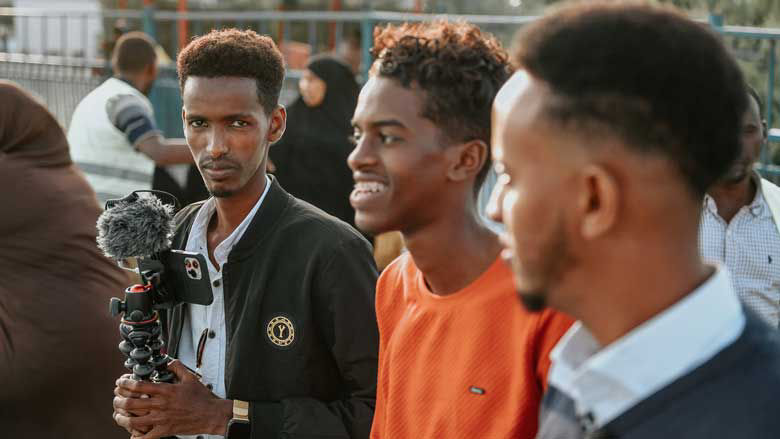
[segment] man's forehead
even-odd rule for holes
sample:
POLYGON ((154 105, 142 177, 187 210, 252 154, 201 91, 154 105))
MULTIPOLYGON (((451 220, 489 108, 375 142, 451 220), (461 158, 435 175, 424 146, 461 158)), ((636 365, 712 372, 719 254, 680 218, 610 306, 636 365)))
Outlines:
POLYGON ((493 103, 492 124, 492 152, 495 162, 510 169, 518 165, 519 151, 523 151, 523 162, 540 157, 540 152, 549 150, 548 146, 565 142, 566 133, 550 123, 546 116, 547 106, 552 99, 559 99, 551 90, 547 83, 535 77, 525 70, 520 69, 510 77, 499 91, 493 103))
POLYGON ((412 116, 419 116, 421 101, 419 96, 413 89, 403 87, 396 79, 373 75, 365 84, 360 93, 353 121, 370 123, 376 119, 389 119, 406 120, 412 116))
POLYGON ((507 113, 511 111, 516 102, 527 90, 531 85, 531 76, 524 70, 518 70, 509 78, 498 92, 494 100, 494 108, 501 113, 507 113))
POLYGON ((257 91, 255 79, 243 77, 213 77, 191 76, 186 79, 183 90, 182 97, 185 107, 196 106, 202 108, 213 109, 227 103, 239 112, 238 106, 254 111, 262 107, 257 91))
POLYGON ((530 73, 523 69, 519 69, 512 75, 502 87, 497 94, 493 104, 493 111, 503 116, 517 115, 520 110, 524 113, 528 114, 540 107, 545 97, 549 95, 548 87, 541 81, 533 77, 530 73))
POLYGON ((183 89, 183 95, 191 94, 238 94, 236 93, 246 94, 249 89, 256 92, 256 80, 253 78, 233 76, 220 76, 216 77, 196 76, 189 76, 185 81, 183 89))

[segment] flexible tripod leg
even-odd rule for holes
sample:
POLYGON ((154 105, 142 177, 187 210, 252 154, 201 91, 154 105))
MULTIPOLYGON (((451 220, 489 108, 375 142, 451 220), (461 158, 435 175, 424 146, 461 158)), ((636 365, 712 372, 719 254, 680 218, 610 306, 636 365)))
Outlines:
POLYGON ((149 342, 152 336, 151 329, 146 321, 137 323, 123 320, 120 326, 120 331, 125 339, 120 345, 120 350, 128 356, 124 366, 133 371, 133 379, 148 381, 155 370, 154 366, 149 362, 152 355, 152 350, 149 346, 149 342))
POLYGON ((153 380, 157 382, 173 383, 176 378, 175 374, 168 369, 167 364, 172 360, 167 354, 163 354, 162 351, 164 344, 161 338, 161 325, 158 321, 152 332, 152 341, 148 344, 152 351, 152 354, 150 362, 154 369, 153 380))
POLYGON ((135 285, 125 290, 125 301, 113 298, 110 305, 112 316, 124 312, 120 325, 120 330, 123 340, 119 345, 119 350, 127 356, 124 366, 133 372, 133 378, 137 380, 147 380, 172 383, 175 379, 175 375, 166 368, 170 358, 162 352, 164 344, 161 338, 162 332, 158 314, 153 308, 154 287, 150 284, 145 285, 135 285))
POLYGON ((119 345, 119 349, 128 357, 125 363, 125 367, 132 371, 135 380, 147 380, 171 383, 175 381, 175 375, 166 368, 171 358, 161 352, 165 342, 161 341, 161 326, 155 312, 154 317, 147 321, 136 323, 124 320, 120 325, 120 331, 124 339, 119 345))

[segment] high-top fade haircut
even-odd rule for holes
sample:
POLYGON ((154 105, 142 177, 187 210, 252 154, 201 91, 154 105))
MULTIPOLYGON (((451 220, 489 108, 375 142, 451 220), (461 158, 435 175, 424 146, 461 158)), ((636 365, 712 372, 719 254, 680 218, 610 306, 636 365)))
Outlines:
MULTIPOLYGON (((490 121, 492 103, 499 89, 511 74, 508 54, 495 37, 468 23, 437 20, 432 22, 408 23, 396 26, 392 25, 375 29, 372 53, 377 59, 372 69, 372 75, 397 79, 405 88, 418 87, 422 91, 423 107, 421 116, 430 120, 436 125, 443 136, 443 143, 450 144, 480 139, 490 146, 490 121)), ((490 156, 476 178, 476 191, 481 186, 490 167, 490 156)))
POLYGON ((111 60, 114 71, 118 74, 132 74, 141 72, 150 65, 156 63, 155 41, 144 32, 134 31, 121 35, 117 41, 113 50, 111 60))
POLYGON ((547 104, 545 117, 562 127, 594 136, 611 135, 636 151, 663 155, 676 164, 693 195, 698 198, 726 171, 739 154, 741 119, 747 104, 746 87, 740 70, 717 36, 704 25, 693 22, 674 8, 626 2, 593 1, 566 6, 521 30, 514 43, 513 62, 550 87, 553 97, 547 104))
POLYGON ((193 39, 180 53, 177 60, 180 87, 183 92, 187 77, 194 76, 211 78, 218 77, 239 77, 256 79, 258 98, 266 113, 270 115, 277 106, 285 74, 284 63, 281 53, 271 38, 257 33, 251 30, 223 29, 225 30, 214 30, 207 34, 193 39))

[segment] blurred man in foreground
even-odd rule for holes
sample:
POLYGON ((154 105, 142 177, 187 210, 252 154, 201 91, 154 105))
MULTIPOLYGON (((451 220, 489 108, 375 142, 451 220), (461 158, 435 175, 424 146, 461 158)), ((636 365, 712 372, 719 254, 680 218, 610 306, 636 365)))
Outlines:
POLYGON ((548 391, 540 415, 539 439, 601 437, 638 438, 772 438, 780 436, 780 419, 774 410, 780 388, 780 347, 776 332, 739 304, 728 270, 705 265, 698 252, 697 238, 702 198, 707 188, 725 173, 739 154, 741 118, 746 108, 746 90, 739 68, 713 32, 672 9, 627 3, 596 1, 567 6, 522 30, 515 59, 519 69, 497 95, 493 109, 493 147, 500 178, 494 194, 492 214, 507 225, 506 254, 512 261, 517 289, 524 303, 535 309, 551 306, 580 319, 553 349, 548 391))

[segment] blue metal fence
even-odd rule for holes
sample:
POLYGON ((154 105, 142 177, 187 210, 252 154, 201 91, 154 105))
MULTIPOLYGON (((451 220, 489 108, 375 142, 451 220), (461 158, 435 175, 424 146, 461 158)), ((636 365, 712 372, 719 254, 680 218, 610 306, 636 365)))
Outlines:
MULTIPOLYGON (((774 127, 774 101, 776 80, 777 42, 780 38, 780 29, 774 29, 739 26, 725 26, 719 16, 711 16, 709 21, 713 28, 723 35, 736 38, 768 41, 769 46, 768 53, 768 69, 766 83, 766 98, 764 104, 764 112, 769 130, 768 137, 770 142, 780 142, 780 129, 774 127)), ((768 148, 763 148, 761 155, 759 169, 763 174, 773 176, 780 176, 780 167, 771 163, 768 148)))
MULTIPOLYGON (((0 31, 11 23, 24 23, 27 29, 37 29, 44 35, 40 35, 39 54, 31 54, 31 35, 18 35, 15 52, 24 53, 23 57, 9 55, 8 40, 0 41, 0 77, 8 77, 9 72, 17 72, 8 79, 25 79, 24 69, 38 69, 42 65, 48 66, 52 84, 63 84, 56 76, 59 70, 50 67, 59 63, 72 69, 82 68, 81 72, 92 72, 94 76, 105 77, 109 71, 105 57, 89 57, 86 49, 82 51, 82 58, 72 56, 73 47, 80 45, 83 49, 96 42, 89 42, 90 23, 102 22, 101 46, 106 47, 112 36, 110 32, 113 21, 123 19, 129 29, 140 29, 155 37, 166 46, 174 59, 178 45, 178 26, 189 23, 190 36, 204 33, 212 28, 227 26, 253 29, 266 34, 277 34, 283 42, 292 38, 309 45, 312 53, 328 48, 323 30, 334 25, 336 44, 342 40, 345 26, 360 28, 363 59, 362 76, 366 75, 374 26, 390 22, 421 21, 443 18, 472 22, 495 34, 507 44, 518 27, 533 21, 535 16, 439 15, 372 11, 348 12, 320 11, 248 11, 234 12, 192 11, 188 12, 160 11, 148 6, 142 10, 59 11, 22 8, 0 8, 0 31), (53 36, 58 34, 59 40, 55 50, 49 44, 53 36), (74 33, 66 27, 80 26, 80 32, 74 33), (299 31, 292 35, 293 25, 299 31)), ((724 25, 721 17, 709 16, 711 26, 726 37, 765 41, 769 44, 765 112, 768 125, 770 142, 780 142, 780 128, 774 128, 775 111, 773 107, 776 77, 776 43, 780 38, 780 29, 772 29, 724 25)), ((162 70, 151 97, 157 111, 160 127, 170 136, 181 136, 180 114, 181 104, 175 72, 169 68, 162 70)), ((300 72, 290 69, 282 98, 282 102, 289 102, 296 94, 296 83, 300 72)), ((760 170, 767 175, 780 175, 780 167, 771 165, 768 151, 762 151, 760 170)), ((48 100, 52 87, 40 85, 47 80, 43 74, 33 88, 48 100)), ((73 99, 67 98, 68 103, 54 106, 60 111, 68 111, 67 107, 73 99)), ((81 85, 70 90, 76 94, 83 93, 84 81, 81 85)), ((68 115, 58 117, 67 126, 68 115)))
MULTIPOLYGON (((43 35, 20 34, 14 51, 25 56, 6 57, 4 62, 14 62, 16 76, 7 76, 10 69, 0 70, 0 76, 24 82, 24 69, 32 70, 42 63, 55 64, 66 59, 68 65, 88 67, 98 79, 104 79, 111 72, 105 55, 89 56, 89 50, 74 50, 75 46, 85 48, 96 45, 90 38, 90 28, 100 22, 102 30, 97 46, 102 49, 110 46, 112 26, 118 20, 123 20, 127 30, 144 30, 163 45, 174 60, 178 46, 178 27, 185 21, 189 24, 190 36, 201 34, 212 28, 227 26, 252 29, 267 34, 275 34, 281 28, 281 42, 290 41, 293 36, 300 42, 308 44, 312 54, 327 48, 324 29, 332 24, 335 29, 335 44, 340 43, 344 37, 344 28, 349 26, 362 31, 362 59, 368 61, 374 26, 380 23, 430 20, 438 17, 469 21, 486 27, 508 41, 517 27, 531 21, 536 17, 468 15, 452 16, 371 11, 359 12, 310 11, 246 11, 236 12, 192 11, 188 12, 160 11, 148 6, 142 10, 105 10, 97 11, 45 10, 30 8, 0 8, 0 25, 17 23, 29 31, 38 32, 43 35), (304 31, 291 35, 293 26, 304 31), (54 33, 61 34, 59 39, 52 41, 54 33), (75 33, 67 27, 77 27, 75 33), (36 37, 40 44, 32 43, 36 37)), ((183 135, 180 118, 181 102, 175 72, 172 67, 163 67, 150 96, 155 107, 158 124, 167 136, 174 137, 183 135)), ((26 84, 48 101, 57 101, 53 106, 61 112, 70 112, 85 92, 80 88, 71 89, 73 96, 64 97, 51 95, 43 77, 38 82, 26 84)), ((289 69, 281 99, 284 104, 295 98, 300 71, 289 69)), ((56 70, 49 70, 50 83, 59 83, 56 70)), ((57 114, 63 125, 67 126, 69 114, 57 114)), ((363 62, 361 77, 366 77, 369 63, 363 62)), ((8 52, 7 41, 0 52, 8 52)))

